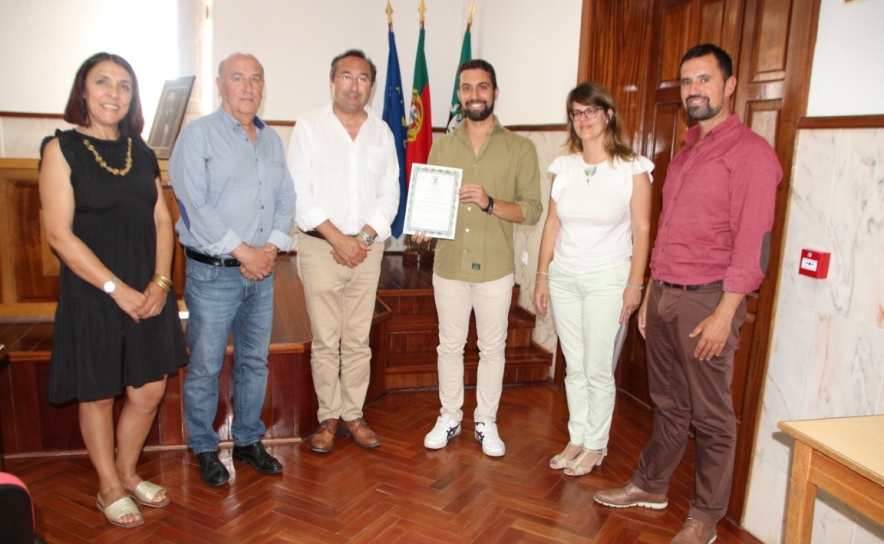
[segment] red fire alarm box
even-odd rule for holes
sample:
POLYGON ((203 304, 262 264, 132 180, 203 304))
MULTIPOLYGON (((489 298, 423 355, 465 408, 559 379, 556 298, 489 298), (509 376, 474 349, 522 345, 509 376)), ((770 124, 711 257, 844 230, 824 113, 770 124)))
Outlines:
POLYGON ((830 260, 830 253, 803 249, 799 265, 799 273, 808 276, 818 279, 826 279, 830 260))

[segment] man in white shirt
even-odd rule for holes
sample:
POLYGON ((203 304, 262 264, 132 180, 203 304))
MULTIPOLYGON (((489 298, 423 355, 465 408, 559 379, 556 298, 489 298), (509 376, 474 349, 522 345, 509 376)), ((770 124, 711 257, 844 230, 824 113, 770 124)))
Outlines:
POLYGON ((390 236, 399 201, 399 166, 393 136, 388 126, 367 105, 376 77, 376 66, 359 50, 348 50, 332 60, 330 76, 332 103, 298 118, 290 141, 288 160, 297 196, 296 220, 302 232, 298 252, 298 262, 313 334, 311 357, 312 374, 319 404, 318 417, 321 426, 309 441, 312 451, 324 453, 332 450, 336 432, 351 436, 358 446, 376 448, 380 442, 361 416, 370 376, 370 358, 369 335, 384 248, 382 242, 390 236))

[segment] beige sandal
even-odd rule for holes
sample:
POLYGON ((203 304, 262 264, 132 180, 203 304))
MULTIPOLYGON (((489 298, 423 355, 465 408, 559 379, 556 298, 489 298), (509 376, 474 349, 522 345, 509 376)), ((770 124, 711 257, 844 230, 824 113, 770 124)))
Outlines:
POLYGON ((591 473, 594 468, 601 465, 604 458, 607 454, 607 447, 600 450, 595 450, 583 449, 580 455, 573 459, 565 469, 564 473, 567 475, 576 477, 585 475, 591 473), (597 454, 598 458, 593 463, 588 466, 580 465, 589 454, 597 454))
POLYGON ((153 502, 157 495, 161 493, 165 494, 166 490, 162 487, 145 480, 143 480, 135 489, 134 491, 128 492, 129 496, 141 504, 148 507, 159 508, 165 507, 171 502, 167 494, 164 501, 158 503, 153 502))
POLYGON ((98 498, 96 498, 96 504, 100 512, 104 514, 106 518, 111 524, 124 528, 132 528, 140 526, 144 524, 144 520, 138 508, 130 497, 126 496, 114 502, 106 508, 102 506, 98 498), (118 521, 123 517, 130 514, 138 515, 140 519, 136 522, 127 524, 118 521))
MULTIPOLYGON (((565 456, 568 451, 568 449, 573 445, 569 443, 566 447, 561 453, 556 455, 550 459, 550 468, 554 470, 561 470, 566 468, 570 466, 570 462, 575 458, 573 457, 569 459, 565 457, 565 456)), ((580 454, 580 450, 575 456, 580 454)), ((575 446, 580 446, 577 444, 573 444, 575 446)))

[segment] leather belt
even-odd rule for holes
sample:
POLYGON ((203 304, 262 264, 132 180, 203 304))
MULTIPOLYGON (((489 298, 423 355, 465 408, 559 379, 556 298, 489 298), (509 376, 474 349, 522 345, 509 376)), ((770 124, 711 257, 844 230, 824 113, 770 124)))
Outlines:
MULTIPOLYGON (((314 230, 311 230, 307 231, 301 231, 305 234, 312 237, 323 240, 328 240, 318 231, 314 230)), ((354 234, 352 235, 345 235, 351 237, 356 236, 355 234, 354 234)))
POLYGON ((722 285, 724 280, 719 280, 703 284, 693 285, 685 285, 675 284, 667 282, 660 280, 654 280, 659 284, 663 286, 675 289, 683 290, 688 291, 695 291, 707 286, 722 285))
POLYGON ((241 265, 240 261, 232 258, 217 258, 194 250, 185 246, 184 251, 185 256, 195 261, 210 265, 221 267, 240 267, 241 265))

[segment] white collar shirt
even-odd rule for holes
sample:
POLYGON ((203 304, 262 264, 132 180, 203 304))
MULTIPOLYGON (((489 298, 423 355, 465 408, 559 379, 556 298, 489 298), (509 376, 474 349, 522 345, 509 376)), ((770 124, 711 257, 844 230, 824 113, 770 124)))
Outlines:
POLYGON ((296 195, 296 221, 302 231, 310 231, 328 219, 344 235, 354 235, 368 225, 376 231, 378 242, 390 237, 392 223, 397 213, 400 195, 398 158, 392 133, 387 125, 370 108, 366 107, 367 118, 354 140, 334 113, 329 104, 299 117, 292 133, 288 153, 288 165, 293 178, 296 195))

